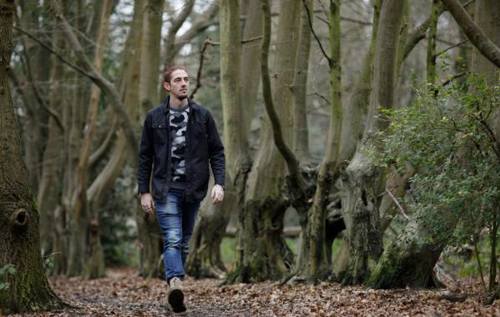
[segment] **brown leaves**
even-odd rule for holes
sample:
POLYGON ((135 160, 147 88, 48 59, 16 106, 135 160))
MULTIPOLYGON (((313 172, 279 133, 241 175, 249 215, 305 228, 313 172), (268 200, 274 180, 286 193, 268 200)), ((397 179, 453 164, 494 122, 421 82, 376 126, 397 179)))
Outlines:
MULTIPOLYGON (((196 280, 188 278, 185 282, 186 303, 188 307, 188 316, 496 316, 500 316, 500 305, 498 301, 489 307, 481 304, 479 295, 470 295, 461 302, 453 302, 443 298, 443 292, 439 290, 413 290, 409 289, 389 290, 376 290, 359 287, 343 287, 338 284, 324 283, 317 285, 304 284, 280 286, 278 283, 268 282, 256 284, 240 284, 217 287, 220 281, 212 279, 196 280)), ((88 281, 80 278, 54 277, 51 282, 57 294, 70 304, 80 307, 80 310, 68 309, 64 311, 29 315, 31 316, 72 316, 76 315, 97 316, 164 316, 175 315, 165 307, 167 290, 165 282, 157 279, 147 280, 137 276, 135 271, 128 269, 109 271, 107 278, 88 281)), ((474 294, 472 286, 466 291, 474 294)))

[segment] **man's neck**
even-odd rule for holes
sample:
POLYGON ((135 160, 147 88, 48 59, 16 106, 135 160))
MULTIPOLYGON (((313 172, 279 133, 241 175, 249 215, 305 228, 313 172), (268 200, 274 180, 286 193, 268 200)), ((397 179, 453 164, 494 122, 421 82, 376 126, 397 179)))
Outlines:
POLYGON ((179 109, 185 107, 188 103, 188 99, 186 98, 182 99, 182 100, 177 98, 173 96, 171 96, 170 99, 169 106, 174 109, 179 109))

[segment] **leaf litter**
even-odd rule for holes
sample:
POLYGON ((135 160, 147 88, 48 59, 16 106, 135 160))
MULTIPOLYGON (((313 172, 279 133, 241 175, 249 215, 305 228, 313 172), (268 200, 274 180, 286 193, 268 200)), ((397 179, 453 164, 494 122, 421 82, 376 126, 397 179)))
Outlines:
POLYGON ((166 305, 167 287, 163 280, 142 278, 132 269, 111 269, 105 278, 86 280, 80 277, 69 277, 59 276, 50 278, 50 282, 55 292, 67 303, 73 306, 60 311, 26 314, 21 316, 174 316, 179 315, 192 316, 369 316, 500 316, 500 300, 495 301, 492 305, 483 305, 478 283, 471 283, 460 290, 468 295, 463 301, 455 302, 447 300, 442 296, 444 289, 426 290, 405 289, 387 290, 376 290, 358 286, 342 286, 337 283, 282 285, 276 282, 266 282, 251 284, 239 284, 220 286, 220 280, 212 279, 194 279, 189 277, 184 281, 184 286, 188 311, 182 314, 173 314, 166 305))

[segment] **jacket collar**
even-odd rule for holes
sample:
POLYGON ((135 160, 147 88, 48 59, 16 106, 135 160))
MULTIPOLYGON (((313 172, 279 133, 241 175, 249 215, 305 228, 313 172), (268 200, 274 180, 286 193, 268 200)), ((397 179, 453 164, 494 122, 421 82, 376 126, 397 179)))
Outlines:
MULTIPOLYGON (((167 114, 169 109, 169 106, 170 96, 166 96, 161 103, 161 106, 163 110, 164 114, 167 114)), ((192 110, 190 111, 195 111, 198 109, 198 105, 192 100, 189 97, 188 100, 188 107, 192 110)))

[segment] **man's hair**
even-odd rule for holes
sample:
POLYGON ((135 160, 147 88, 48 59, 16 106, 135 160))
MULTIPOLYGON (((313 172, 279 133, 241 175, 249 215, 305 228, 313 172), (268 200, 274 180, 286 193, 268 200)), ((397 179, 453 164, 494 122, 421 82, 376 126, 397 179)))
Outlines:
POLYGON ((183 70, 187 72, 186 68, 184 66, 180 65, 173 65, 166 67, 163 73, 163 78, 165 83, 166 82, 170 83, 172 73, 177 70, 183 70))

